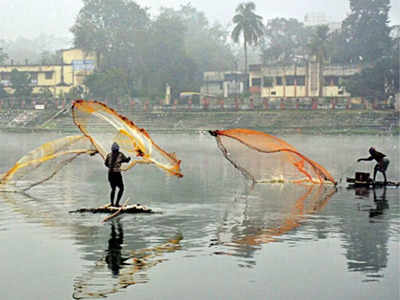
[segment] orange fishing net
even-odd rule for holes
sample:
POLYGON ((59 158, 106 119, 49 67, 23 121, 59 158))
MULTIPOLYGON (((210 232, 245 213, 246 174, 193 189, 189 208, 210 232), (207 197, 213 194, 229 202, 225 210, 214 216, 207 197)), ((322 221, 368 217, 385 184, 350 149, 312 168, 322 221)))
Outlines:
POLYGON ((177 160, 174 154, 167 153, 156 144, 145 130, 137 126, 131 121, 118 113, 101 102, 93 101, 76 100, 73 104, 72 109, 73 120, 85 136, 89 138, 101 156, 105 158, 110 149, 113 142, 117 142, 122 152, 134 158, 129 165, 125 166, 122 170, 127 170, 132 167, 137 163, 144 163, 153 164, 171 174, 179 177, 183 176, 180 171, 180 160, 177 160))
POLYGON ((231 129, 227 130, 222 130, 210 131, 211 134, 216 137, 217 143, 224 156, 227 159, 248 178, 256 182, 291 182, 298 183, 305 182, 321 184, 327 182, 336 183, 332 176, 328 172, 325 168, 298 152, 296 148, 276 137, 262 132, 246 129, 231 129))

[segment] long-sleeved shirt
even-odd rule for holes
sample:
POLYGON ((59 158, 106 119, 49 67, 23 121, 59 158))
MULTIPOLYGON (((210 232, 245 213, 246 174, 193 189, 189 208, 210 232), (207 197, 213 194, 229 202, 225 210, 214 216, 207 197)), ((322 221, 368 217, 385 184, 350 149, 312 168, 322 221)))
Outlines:
POLYGON ((370 152, 370 157, 369 157, 363 160, 365 160, 370 161, 375 159, 377 162, 381 162, 386 155, 382 153, 375 150, 371 154, 370 152))
POLYGON ((121 172, 121 164, 125 162, 129 162, 130 161, 130 157, 126 157, 123 153, 119 152, 116 154, 117 156, 113 162, 113 152, 112 152, 108 154, 105 160, 105 167, 106 165, 109 169, 109 172, 121 172))

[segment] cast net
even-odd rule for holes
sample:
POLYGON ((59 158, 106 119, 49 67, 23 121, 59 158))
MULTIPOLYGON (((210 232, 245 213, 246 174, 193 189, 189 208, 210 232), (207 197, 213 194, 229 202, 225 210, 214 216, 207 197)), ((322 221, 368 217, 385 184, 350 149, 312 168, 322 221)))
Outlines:
POLYGON ((216 137, 217 143, 225 158, 229 160, 235 167, 241 171, 243 175, 255 182, 289 182, 300 183, 305 182, 321 184, 327 182, 336 183, 334 179, 325 168, 297 151, 294 147, 282 140, 274 136, 258 131, 246 129, 231 129, 227 130, 222 130, 210 131, 211 134, 216 137))
POLYGON ((4 174, 0 176, 0 190, 7 190, 13 186, 20 190, 27 190, 54 177, 63 167, 73 161, 74 159, 83 154, 90 154, 95 152, 95 149, 88 138, 82 135, 77 136, 69 136, 57 139, 46 143, 28 153, 18 160, 15 165, 4 174))
POLYGON ((93 101, 77 100, 73 103, 72 110, 73 120, 85 136, 89 138, 101 156, 105 159, 114 141, 119 144, 121 152, 133 158, 130 164, 123 167, 124 172, 132 167, 137 163, 144 163, 153 164, 162 169, 175 176, 182 177, 180 170, 180 162, 173 153, 168 153, 155 144, 147 132, 143 129, 138 127, 131 121, 118 113, 101 102, 93 101))

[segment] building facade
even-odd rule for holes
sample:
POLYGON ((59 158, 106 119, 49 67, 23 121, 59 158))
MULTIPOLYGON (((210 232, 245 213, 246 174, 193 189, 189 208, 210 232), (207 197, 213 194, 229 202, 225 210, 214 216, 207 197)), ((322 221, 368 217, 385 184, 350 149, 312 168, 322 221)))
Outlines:
POLYGON ((247 74, 241 72, 233 71, 227 71, 225 72, 205 72, 203 75, 203 84, 200 90, 200 94, 205 95, 217 97, 222 97, 226 98, 241 94, 242 94, 247 86, 248 78, 247 74))
POLYGON ((312 59, 302 64, 285 66, 272 66, 250 65, 249 70, 249 89, 252 95, 270 99, 277 98, 320 98, 324 97, 331 98, 349 97, 351 96, 345 89, 342 83, 346 78, 360 72, 362 67, 358 66, 323 65, 312 59))
POLYGON ((30 82, 33 88, 33 94, 39 94, 43 89, 47 89, 55 96, 61 96, 68 92, 73 88, 83 85, 85 77, 93 72, 96 66, 95 55, 86 53, 83 50, 76 48, 61 50, 61 64, 45 65, 32 64, 16 65, 12 64, 8 65, 0 65, 0 82, 4 87, 7 93, 12 95, 14 91, 12 90, 10 80, 12 71, 15 70, 29 74, 30 82))

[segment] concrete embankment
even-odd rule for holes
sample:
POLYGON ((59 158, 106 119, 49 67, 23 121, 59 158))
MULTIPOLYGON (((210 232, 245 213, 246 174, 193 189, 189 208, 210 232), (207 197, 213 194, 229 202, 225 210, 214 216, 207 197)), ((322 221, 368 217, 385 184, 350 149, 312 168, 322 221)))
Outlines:
MULTIPOLYGON (((242 128, 258 129, 269 132, 292 132, 333 134, 338 133, 399 134, 400 113, 392 110, 381 111, 377 110, 289 110, 282 111, 278 110, 272 111, 253 111, 227 112, 221 111, 199 112, 155 112, 147 113, 141 112, 121 111, 120 113, 127 117, 139 126, 151 131, 169 131, 174 132, 207 130, 211 129, 242 128)), ((37 123, 33 122, 26 126, 30 129, 34 128, 70 132, 79 132, 73 123, 71 113, 67 112, 49 121, 39 118, 37 123)))

